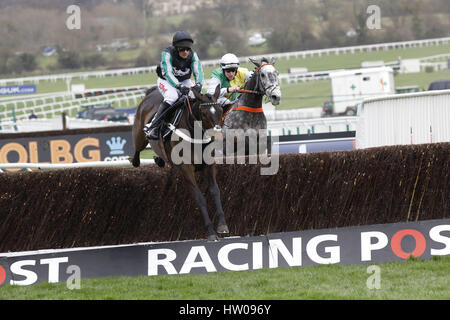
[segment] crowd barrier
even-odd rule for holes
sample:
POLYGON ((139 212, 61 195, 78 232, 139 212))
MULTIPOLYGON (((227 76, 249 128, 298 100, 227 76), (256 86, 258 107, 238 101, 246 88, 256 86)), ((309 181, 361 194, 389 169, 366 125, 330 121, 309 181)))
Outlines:
POLYGON ((400 94, 377 98, 369 99, 364 101, 358 111, 359 119, 356 130, 356 144, 357 148, 365 148, 382 146, 431 143, 438 142, 450 142, 450 90, 439 90, 437 91, 428 91, 413 93, 400 94))

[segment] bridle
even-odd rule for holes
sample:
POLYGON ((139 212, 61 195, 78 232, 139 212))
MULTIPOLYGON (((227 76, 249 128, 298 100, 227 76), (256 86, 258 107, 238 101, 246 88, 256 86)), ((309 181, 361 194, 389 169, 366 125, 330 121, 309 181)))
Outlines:
MULTIPOLYGON (((170 123, 168 123, 168 128, 177 135, 184 140, 192 144, 206 144, 212 141, 210 136, 206 134, 206 137, 202 139, 197 139, 190 137, 170 123)), ((194 114, 193 115, 191 104, 188 95, 185 95, 186 100, 190 115, 194 120, 195 121, 203 121, 202 117, 202 113, 200 111, 200 120, 198 120, 194 114)), ((220 103, 216 102, 209 102, 207 103, 200 103, 198 107, 207 106, 220 105, 220 103)), ((223 117, 219 122, 218 126, 221 127, 223 123, 223 117)), ((202 128, 202 132, 205 133, 205 129, 202 128)), ((189 126, 191 126, 190 123, 189 126)))
MULTIPOLYGON (((245 93, 261 95, 265 95, 268 90, 274 87, 276 87, 276 84, 273 84, 269 86, 266 88, 263 87, 263 90, 259 90, 261 86, 260 84, 261 82, 260 77, 257 77, 257 79, 256 90, 240 89, 236 90, 236 92, 241 93, 245 93)), ((264 66, 269 65, 275 65, 272 63, 267 63, 269 62, 261 64, 254 72, 254 75, 256 75, 264 66)))
MULTIPOLYGON (((217 102, 210 102, 206 103, 200 103, 199 107, 201 108, 202 106, 206 106, 208 107, 213 106, 217 106, 221 107, 221 103, 217 102)), ((221 126, 222 126, 224 121, 224 117, 221 117, 221 120, 220 120, 218 125, 221 126)))
MULTIPOLYGON (((202 114, 200 111, 200 119, 197 119, 193 113, 192 109, 188 95, 185 96, 186 98, 190 114, 196 121, 202 121, 202 114)), ((201 103, 199 104, 199 108, 206 106, 206 107, 217 106, 221 106, 221 103, 217 102, 207 102, 201 103)), ((222 117, 218 125, 221 126, 222 126, 224 121, 224 117, 222 117)))
MULTIPOLYGON (((268 88, 263 87, 263 90, 260 90, 261 84, 261 80, 259 75, 258 77, 257 75, 258 73, 264 66, 269 65, 275 65, 272 63, 268 63, 268 62, 260 65, 254 72, 253 76, 256 76, 257 76, 255 89, 257 90, 252 90, 242 89, 236 90, 236 92, 254 94, 264 96, 269 90, 273 91, 277 84, 275 83, 267 87, 268 88)), ((245 106, 238 106, 233 110, 244 111, 254 113, 260 113, 264 112, 262 107, 258 108, 245 106)), ((223 118, 224 120, 225 118, 225 114, 223 118)))

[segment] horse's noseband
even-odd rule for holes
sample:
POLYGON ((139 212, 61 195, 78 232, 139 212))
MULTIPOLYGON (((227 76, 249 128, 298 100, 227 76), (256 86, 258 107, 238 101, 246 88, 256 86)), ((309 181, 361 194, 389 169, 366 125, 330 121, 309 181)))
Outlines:
POLYGON ((206 103, 202 103, 198 106, 209 106, 216 105, 220 105, 220 103, 218 102, 210 102, 206 103))
MULTIPOLYGON (((276 83, 269 85, 266 89, 265 87, 261 88, 264 90, 260 90, 261 85, 261 81, 260 77, 258 77, 256 86, 257 90, 252 91, 248 90, 241 90, 242 92, 249 93, 257 94, 261 95, 265 95, 268 90, 269 90, 273 91, 277 85, 276 83)), ((254 72, 255 74, 259 72, 263 67, 267 65, 272 65, 273 67, 273 63, 262 63, 254 72)))

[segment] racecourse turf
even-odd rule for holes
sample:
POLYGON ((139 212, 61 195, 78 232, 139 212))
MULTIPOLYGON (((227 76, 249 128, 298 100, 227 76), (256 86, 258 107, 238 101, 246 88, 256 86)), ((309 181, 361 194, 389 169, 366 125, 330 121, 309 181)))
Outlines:
POLYGON ((348 299, 394 299, 398 300, 423 299, 435 299, 446 300, 450 299, 450 257, 435 257, 430 260, 412 259, 402 262, 391 262, 377 265, 380 269, 379 289, 370 285, 372 273, 368 272, 368 266, 351 266, 327 265, 246 271, 215 273, 204 275, 185 275, 125 277, 90 279, 82 279, 78 289, 68 289, 67 283, 43 283, 26 287, 6 285, 0 286, 0 299, 48 299, 95 300, 119 299, 134 300, 138 299, 153 300, 202 300, 206 299, 233 300, 300 300, 319 299, 323 300, 348 299))

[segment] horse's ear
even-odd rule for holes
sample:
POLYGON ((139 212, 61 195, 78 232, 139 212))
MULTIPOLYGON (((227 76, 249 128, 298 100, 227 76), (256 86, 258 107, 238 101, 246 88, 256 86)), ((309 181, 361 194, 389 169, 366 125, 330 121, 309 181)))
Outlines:
POLYGON ((201 100, 201 93, 198 92, 195 88, 191 88, 191 91, 194 95, 197 100, 201 100))
POLYGON ((221 88, 220 84, 219 83, 216 87, 214 95, 214 100, 217 101, 218 97, 219 99, 221 88))
POLYGON ((261 62, 260 64, 257 60, 250 58, 249 59, 255 66, 259 68, 261 64, 261 62))
POLYGON ((274 65, 275 63, 275 58, 273 57, 271 58, 270 59, 270 63, 274 65))

